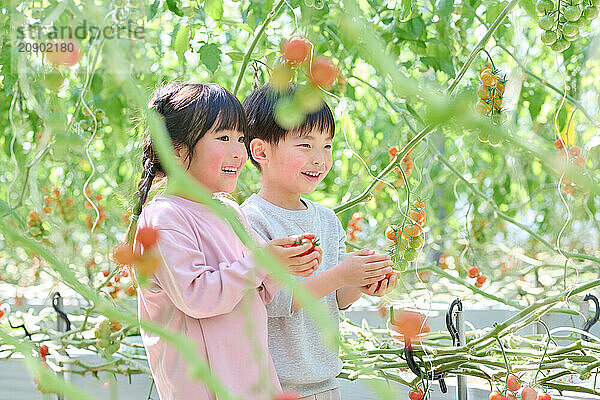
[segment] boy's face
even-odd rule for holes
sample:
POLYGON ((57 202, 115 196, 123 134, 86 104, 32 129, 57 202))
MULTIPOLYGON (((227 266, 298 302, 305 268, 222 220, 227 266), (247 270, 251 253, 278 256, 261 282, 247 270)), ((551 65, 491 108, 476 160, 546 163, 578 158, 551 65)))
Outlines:
MULTIPOLYGON (((216 131, 210 130, 196 143, 192 160, 188 169, 188 173, 208 190, 212 193, 221 192, 230 193, 235 189, 240 172, 247 159, 247 152, 243 141, 244 137, 242 133, 236 130, 224 130, 216 131)), ((187 161, 185 157, 187 154, 187 148, 185 150, 178 152, 179 158, 185 168, 187 165, 187 161)))
POLYGON ((331 168, 332 164, 332 140, 327 132, 320 131, 316 129, 301 136, 296 133, 290 133, 280 141, 277 145, 267 144, 267 150, 266 159, 261 164, 261 171, 263 179, 268 179, 270 183, 290 193, 297 194, 312 192, 325 177, 331 168))

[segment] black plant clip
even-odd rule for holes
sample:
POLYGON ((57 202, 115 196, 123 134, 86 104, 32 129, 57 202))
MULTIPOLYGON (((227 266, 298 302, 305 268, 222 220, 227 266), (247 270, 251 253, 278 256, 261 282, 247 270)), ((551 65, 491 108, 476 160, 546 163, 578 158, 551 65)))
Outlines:
POLYGON ((463 310, 462 302, 460 298, 456 298, 456 299, 452 301, 446 314, 446 326, 452 338, 453 346, 457 346, 459 343, 459 336, 458 331, 454 323, 453 316, 454 318, 454 307, 458 307, 459 312, 463 310))
POLYGON ((442 393, 447 393, 447 387, 444 378, 445 374, 437 373, 439 374, 427 373, 423 373, 414 358, 412 347, 410 340, 406 339, 405 344, 404 352, 407 363, 411 371, 417 376, 422 379, 432 380, 439 380, 440 389, 442 393))
MULTIPOLYGON (((600 306, 599 301, 597 297, 589 293, 584 297, 584 301, 588 301, 592 300, 595 305, 595 315, 587 320, 583 327, 583 331, 588 332, 595 323, 599 321, 600 315, 600 306)), ((589 342, 589 336, 582 334, 582 339, 589 342)))
POLYGON ((23 322, 23 324, 16 326, 15 326, 11 323, 10 318, 8 318, 8 321, 11 328, 16 329, 22 328, 24 330, 25 336, 27 336, 31 341, 32 337, 31 335, 28 331, 23 322))
POLYGON ((66 331, 70 331, 71 329, 71 323, 68 317, 64 312, 64 311, 59 308, 58 303, 58 302, 61 297, 60 293, 59 292, 55 292, 53 298, 52 304, 53 308, 56 312, 59 318, 61 318, 65 321, 66 327, 66 331))

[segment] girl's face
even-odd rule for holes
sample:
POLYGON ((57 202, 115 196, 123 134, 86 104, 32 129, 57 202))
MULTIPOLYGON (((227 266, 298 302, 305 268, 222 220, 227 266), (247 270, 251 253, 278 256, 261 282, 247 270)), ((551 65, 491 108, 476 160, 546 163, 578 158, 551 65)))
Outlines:
MULTIPOLYGON (((189 165, 188 172, 194 179, 212 193, 221 192, 230 193, 235 189, 238 177, 247 159, 247 152, 244 143, 244 137, 242 133, 236 130, 224 130, 216 131, 210 130, 197 142, 194 148, 193 157, 189 165)), ((177 154, 181 160, 185 160, 187 153, 187 148, 182 151, 178 151, 177 154)), ((184 166, 187 166, 187 161, 182 161, 184 166)))

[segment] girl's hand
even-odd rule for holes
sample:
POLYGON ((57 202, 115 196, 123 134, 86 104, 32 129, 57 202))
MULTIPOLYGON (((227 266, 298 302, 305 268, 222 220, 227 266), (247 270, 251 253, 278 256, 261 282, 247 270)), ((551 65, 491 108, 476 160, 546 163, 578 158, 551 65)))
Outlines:
POLYGON ((285 266, 292 275, 307 277, 311 275, 318 267, 322 260, 322 249, 318 246, 313 248, 312 240, 316 236, 311 233, 304 233, 304 234, 275 239, 266 244, 266 248, 270 250, 273 255, 285 266), (297 245, 297 241, 301 238, 312 239, 301 245, 297 245))

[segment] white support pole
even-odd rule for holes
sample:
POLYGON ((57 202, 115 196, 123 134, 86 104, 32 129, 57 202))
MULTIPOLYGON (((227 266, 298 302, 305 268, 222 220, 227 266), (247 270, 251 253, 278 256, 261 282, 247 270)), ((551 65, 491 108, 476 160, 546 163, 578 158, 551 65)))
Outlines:
MULTIPOLYGON (((464 319, 464 312, 460 310, 456 312, 456 328, 458 332, 458 346, 462 346, 466 344, 466 335, 464 319)), ((468 400, 468 396, 467 377, 463 375, 457 375, 457 396, 458 400, 468 400)))

